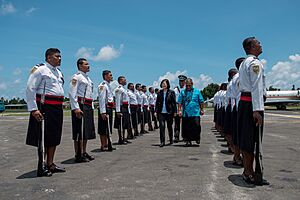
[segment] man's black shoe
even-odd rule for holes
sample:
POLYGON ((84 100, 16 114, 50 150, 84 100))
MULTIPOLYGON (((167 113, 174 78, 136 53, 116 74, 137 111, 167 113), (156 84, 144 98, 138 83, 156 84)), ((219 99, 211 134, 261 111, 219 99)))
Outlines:
POLYGON ((107 151, 111 151, 109 152, 116 150, 116 148, 114 147, 108 147, 107 151))
POLYGON ((88 158, 87 158, 83 156, 75 156, 75 161, 76 163, 89 162, 88 158))
POLYGON ((50 172, 55 173, 61 173, 66 172, 66 169, 64 167, 60 167, 56 165, 53 163, 49 166, 48 167, 50 171, 50 172))
POLYGON ((37 177, 43 177, 43 176, 47 177, 51 177, 52 175, 52 174, 47 167, 48 166, 45 166, 38 168, 37 173, 37 177))
POLYGON ((95 159, 92 155, 89 155, 89 154, 85 152, 84 154, 83 152, 83 157, 87 158, 90 162, 91 161, 95 159))
POLYGON ((197 140, 196 143, 199 144, 200 144, 200 140, 197 140))
POLYGON ((161 147, 162 147, 166 144, 162 143, 158 146, 161 147))

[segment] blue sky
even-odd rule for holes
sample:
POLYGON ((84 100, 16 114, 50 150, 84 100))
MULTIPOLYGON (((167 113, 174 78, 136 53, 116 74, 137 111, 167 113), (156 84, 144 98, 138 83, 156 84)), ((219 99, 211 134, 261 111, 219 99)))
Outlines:
MULTIPOLYGON (((278 0, 254 1, 232 0, 222 1, 213 0, 209 1, 143 0, 71 0, 49 1, 27 0, 2 0, 0 15, 1 46, 0 51, 0 95, 9 98, 16 96, 25 98, 25 90, 29 71, 33 65, 43 62, 45 50, 50 47, 58 47, 62 53, 62 64, 61 69, 67 81, 76 71, 76 60, 83 55, 88 58, 91 65, 90 76, 96 85, 101 81, 101 72, 105 69, 111 69, 115 79, 120 75, 125 75, 130 82, 140 82, 147 85, 156 85, 163 78, 168 78, 175 84, 177 74, 183 73, 194 78, 197 86, 201 89, 211 82, 219 83, 227 79, 227 72, 234 64, 236 58, 244 55, 241 43, 247 36, 256 36, 262 43, 264 52, 261 56, 265 64, 268 85, 272 85, 283 88, 291 88, 292 83, 300 88, 300 28, 299 24, 300 14, 298 10, 300 6, 300 1, 294 0, 278 0)), ((65 93, 67 96, 68 84, 65 84, 65 93)))

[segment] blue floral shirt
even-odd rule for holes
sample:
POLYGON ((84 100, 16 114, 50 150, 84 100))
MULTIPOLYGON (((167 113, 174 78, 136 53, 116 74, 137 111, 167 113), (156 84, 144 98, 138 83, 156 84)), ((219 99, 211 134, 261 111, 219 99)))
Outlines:
POLYGON ((185 89, 180 92, 180 94, 178 98, 178 103, 182 105, 183 118, 184 117, 191 117, 200 116, 200 104, 204 102, 204 100, 200 90, 196 89, 197 88, 193 88, 189 91, 188 91, 185 89))

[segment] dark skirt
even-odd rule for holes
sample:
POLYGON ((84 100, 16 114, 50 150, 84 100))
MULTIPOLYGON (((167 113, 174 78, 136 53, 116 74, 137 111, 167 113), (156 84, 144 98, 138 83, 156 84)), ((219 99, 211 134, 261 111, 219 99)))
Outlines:
MULTIPOLYGON (((123 116, 122 117, 122 123, 123 129, 127 129, 131 128, 130 116, 129 113, 128 106, 121 106, 121 112, 123 116)), ((115 113, 114 126, 115 129, 119 129, 121 125, 121 117, 117 117, 117 113, 115 113)))
MULTIPOLYGON (((238 107, 238 145, 242 151, 245 151, 250 153, 254 153, 255 143, 258 139, 259 128, 255 123, 253 119, 253 117, 252 102, 244 101, 240 100, 238 107)), ((264 116, 264 112, 260 112, 263 118, 264 116)), ((262 126, 261 132, 263 135, 263 124, 262 126)))
POLYGON ((137 118, 137 109, 139 108, 135 107, 130 107, 131 119, 131 121, 133 128, 137 128, 138 121, 137 120, 138 116, 137 118))
POLYGON ((221 125, 222 129, 224 129, 225 119, 225 109, 223 106, 221 109, 221 125))
POLYGON ((222 110, 223 109, 219 108, 217 110, 217 122, 218 126, 221 126, 222 116, 222 110))
POLYGON ((142 118, 143 116, 142 123, 144 124, 148 123, 149 119, 149 111, 148 110, 144 108, 143 110, 143 114, 142 118))
POLYGON ((155 121, 155 116, 154 115, 155 111, 154 107, 150 107, 149 118, 149 122, 150 120, 155 121), (151 114, 151 118, 150 116, 151 114))
MULTIPOLYGON (((62 105, 51 105, 45 104, 43 105, 42 106, 42 113, 44 113, 44 118, 43 122, 44 126, 44 143, 45 147, 51 147, 60 145, 62 133, 63 117, 63 112, 62 105)), ((41 138, 42 130, 42 123, 37 121, 30 113, 29 123, 26 140, 26 144, 29 145, 37 147, 38 145, 39 139, 41 138)), ((41 110, 39 105, 39 110, 41 110)))
POLYGON ((112 117, 113 111, 112 113, 112 108, 106 108, 106 112, 109 116, 109 125, 111 126, 108 126, 108 122, 107 120, 103 120, 100 113, 100 111, 98 108, 98 134, 101 135, 108 135, 108 133, 112 134, 112 123, 113 115, 112 117))
POLYGON ((238 139, 237 124, 237 115, 236 106, 234 106, 232 112, 232 118, 231 116, 232 121, 231 119, 232 131, 233 143, 234 145, 238 145, 238 139))
MULTIPOLYGON (((92 106, 79 104, 80 108, 83 112, 83 122, 84 120, 83 129, 83 139, 86 140, 96 139, 94 120, 94 115, 93 111, 92 106)), ((77 118, 74 111, 73 110, 71 111, 72 115, 72 138, 73 140, 77 140, 82 138, 82 118, 77 118)))
POLYGON ((140 105, 137 109, 137 117, 138 123, 139 125, 142 121, 142 116, 141 109, 140 105))
POLYGON ((224 120, 224 131, 226 135, 232 135, 232 131, 231 126, 232 128, 231 119, 231 105, 229 104, 226 108, 224 120))
POLYGON ((196 141, 200 140, 201 128, 200 121, 200 117, 183 117, 182 120, 182 136, 185 141, 196 141))
POLYGON ((217 123, 217 105, 215 105, 214 108, 214 117, 213 122, 217 123))

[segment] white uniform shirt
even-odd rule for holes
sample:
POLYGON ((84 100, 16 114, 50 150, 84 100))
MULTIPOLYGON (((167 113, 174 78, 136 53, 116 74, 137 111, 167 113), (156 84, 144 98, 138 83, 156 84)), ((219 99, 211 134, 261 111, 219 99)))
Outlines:
POLYGON ((239 86, 240 92, 251 92, 253 111, 263 111, 264 109, 264 105, 263 96, 265 93, 265 86, 264 69, 262 64, 256 57, 252 55, 248 55, 248 56, 243 62, 240 67, 239 73, 240 87, 239 86))
POLYGON ((121 105, 122 107, 123 103, 127 103, 127 107, 129 102, 129 97, 125 88, 123 87, 125 86, 119 85, 115 90, 115 94, 116 108, 116 112, 121 112, 121 105))
POLYGON ((225 110, 227 107, 227 105, 228 107, 230 103, 231 105, 232 93, 232 80, 228 83, 227 87, 226 96, 226 105, 225 110))
POLYGON ((231 88, 232 94, 232 100, 231 98, 232 110, 235 105, 236 105, 236 110, 238 110, 238 105, 240 98, 240 94, 241 94, 239 90, 239 73, 235 74, 232 80, 232 90, 231 88))
POLYGON ((137 96, 133 91, 129 90, 127 90, 127 93, 129 97, 129 104, 132 105, 138 105, 137 96))
POLYGON ((109 83, 107 81, 103 81, 98 87, 98 91, 99 101, 100 114, 106 113, 106 106, 108 102, 113 102, 113 94, 109 86, 109 83))
POLYGON ((156 102, 155 101, 154 93, 152 94, 151 92, 148 96, 149 105, 155 105, 156 102))
POLYGON ((149 106, 149 102, 147 96, 144 92, 141 92, 141 97, 142 101, 141 105, 144 106, 149 106))
POLYGON ((28 80, 27 85, 26 94, 28 111, 38 110, 38 108, 36 102, 36 94, 41 94, 41 95, 45 94, 59 96, 64 96, 64 92, 63 88, 64 80, 63 75, 60 70, 56 67, 54 67, 48 63, 46 61, 46 63, 34 66, 28 80))
POLYGON ((78 97, 84 97, 88 99, 92 99, 93 93, 93 83, 91 79, 89 78, 87 74, 81 71, 79 71, 75 74, 74 74, 70 83, 69 94, 70 101, 71 107, 72 110, 80 108, 78 102, 78 97))

